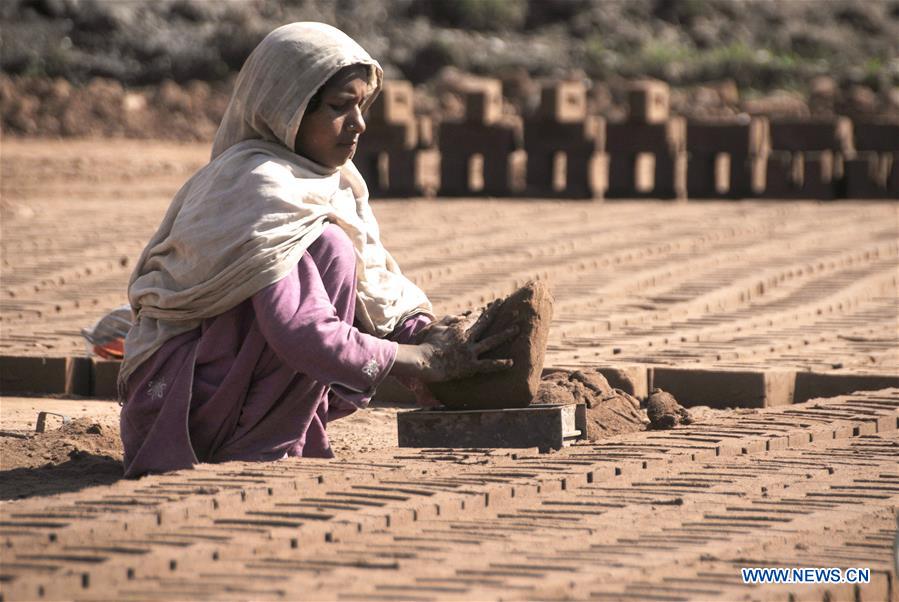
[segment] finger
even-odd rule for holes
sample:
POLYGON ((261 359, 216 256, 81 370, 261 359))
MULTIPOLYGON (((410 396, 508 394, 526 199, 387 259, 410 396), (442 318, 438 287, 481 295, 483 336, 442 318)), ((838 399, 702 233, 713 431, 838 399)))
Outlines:
POLYGON ((503 344, 517 336, 519 332, 518 326, 513 326, 501 332, 490 336, 474 344, 472 348, 476 356, 478 356, 485 352, 495 348, 503 344))
POLYGON ((457 324, 465 319, 461 316, 455 315, 446 315, 437 322, 433 324, 444 326, 449 326, 457 324))
POLYGON ((514 364, 513 360, 509 359, 495 359, 493 360, 480 360, 474 363, 476 373, 493 373, 511 368, 514 364))
POLYGON ((488 305, 478 318, 472 327, 468 330, 468 340, 477 341, 483 333, 493 321, 501 305, 500 300, 495 300, 488 305))

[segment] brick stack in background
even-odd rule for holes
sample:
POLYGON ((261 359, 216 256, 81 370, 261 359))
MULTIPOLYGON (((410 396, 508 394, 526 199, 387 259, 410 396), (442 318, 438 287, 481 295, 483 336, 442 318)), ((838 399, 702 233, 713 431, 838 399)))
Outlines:
POLYGON ((856 155, 845 161, 845 196, 849 198, 886 198, 899 199, 899 122, 873 121, 854 123, 854 136, 856 155))
POLYGON ((831 199, 839 195, 843 173, 843 161, 854 154, 852 135, 852 122, 844 116, 820 120, 778 120, 770 122, 771 152, 767 165, 765 197, 772 198, 831 199))
POLYGON ((606 148, 609 159, 609 179, 607 196, 623 198, 686 198, 686 127, 684 118, 669 116, 670 89, 663 81, 644 80, 632 83, 628 95, 629 115, 626 122, 606 124, 606 148), (647 165, 642 160, 647 157, 651 158, 652 185, 648 185, 641 176, 647 165))
POLYGON ((419 153, 419 126, 413 111, 413 87, 408 81, 385 81, 382 91, 371 107, 366 118, 366 132, 360 138, 354 162, 367 183, 371 197, 420 195, 422 187, 417 175, 419 171, 417 164, 419 153))
POLYGON ((770 151, 769 128, 768 120, 762 116, 749 119, 710 122, 698 121, 689 121, 687 125, 688 155, 687 180, 687 193, 690 198, 744 198, 756 196, 764 191, 767 160, 770 151))
POLYGON ((520 147, 521 122, 503 115, 502 85, 499 79, 479 78, 468 82, 468 88, 465 92, 465 119, 460 122, 444 122, 440 124, 438 135, 441 167, 439 194, 447 196, 485 195, 498 196, 509 196, 513 189, 511 179, 510 155, 520 147))
POLYGON ((70 357, 42 357, 3 355, 0 359, 0 395, 38 394, 67 395, 112 399, 117 397, 117 380, 121 361, 78 356, 70 357))
POLYGON ((605 122, 601 117, 587 115, 587 89, 582 81, 561 81, 542 87, 541 102, 537 115, 525 121, 524 134, 524 145, 527 155, 527 195, 539 197, 589 198, 602 198, 606 189, 608 176, 606 159, 603 153, 605 138, 605 122))

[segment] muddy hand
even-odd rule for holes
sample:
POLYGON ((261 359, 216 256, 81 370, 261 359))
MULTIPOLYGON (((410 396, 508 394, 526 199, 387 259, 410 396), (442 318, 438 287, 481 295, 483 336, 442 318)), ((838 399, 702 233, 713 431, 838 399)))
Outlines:
POLYGON ((466 320, 468 313, 460 315, 447 315, 426 325, 414 336, 417 343, 423 343, 434 331, 444 331, 452 327, 457 326, 466 320))
POLYGON ((511 367, 513 363, 511 359, 480 359, 481 355, 514 338, 518 333, 518 328, 514 326, 504 331, 481 340, 476 339, 492 321, 496 314, 489 306, 475 324, 466 331, 461 321, 434 327, 426 332, 421 344, 426 353, 428 368, 422 376, 424 380, 432 382, 461 379, 475 374, 493 372, 511 367))

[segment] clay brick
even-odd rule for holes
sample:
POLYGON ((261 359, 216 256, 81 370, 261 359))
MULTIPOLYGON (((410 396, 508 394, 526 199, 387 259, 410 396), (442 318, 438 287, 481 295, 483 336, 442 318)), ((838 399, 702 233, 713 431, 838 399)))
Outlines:
POLYGON ((590 117, 581 122, 561 123, 538 119, 526 121, 524 132, 524 147, 527 154, 526 182, 528 194, 532 196, 542 196, 580 198, 601 198, 606 188, 607 168, 605 158, 600 152, 603 146, 605 123, 600 117, 590 117), (557 186, 557 175, 562 175, 563 186, 557 186), (561 158, 562 174, 556 174, 561 158))
POLYGON ((896 191, 899 187, 899 172, 893 163, 892 173, 888 173, 889 161, 884 161, 884 157, 872 152, 864 152, 851 159, 846 159, 843 164, 844 174, 845 196, 849 198, 887 198, 891 196, 896 196, 896 191), (894 189, 891 195, 890 191, 890 185, 894 189))
POLYGON ((366 131, 360 138, 356 154, 357 158, 361 153, 370 152, 389 151, 405 149, 414 149, 418 144, 418 138, 416 124, 413 120, 407 123, 395 124, 383 124, 375 123, 366 125, 366 131))
POLYGON ((606 123, 604 119, 595 116, 591 116, 582 121, 567 123, 558 123, 541 119, 530 119, 525 121, 523 135, 524 148, 528 151, 549 149, 574 151, 601 152, 605 149, 606 123))
POLYGON ((899 199, 899 152, 891 154, 889 158, 891 163, 886 185, 886 198, 899 199))
POLYGON ((117 387, 117 380, 121 362, 116 360, 104 360, 94 359, 93 364, 92 389, 92 396, 100 398, 116 398, 118 394, 117 387))
POLYGON ((861 602, 877 602, 883 600, 894 600, 899 598, 899 584, 895 583, 895 578, 890 571, 876 570, 871 570, 869 583, 856 585, 851 599, 861 602))
POLYGON ((687 193, 690 198, 714 198, 720 196, 719 192, 716 185, 716 156, 712 154, 694 152, 690 152, 688 156, 687 173, 687 193))
POLYGON ((367 183, 370 192, 373 197, 386 196, 404 196, 417 194, 420 189, 418 185, 418 151, 414 150, 402 149, 389 151, 371 152, 367 149, 361 153, 357 153, 354 163, 367 183))
POLYGON ((91 358, 87 357, 70 357, 67 362, 66 371, 66 377, 65 394, 70 395, 88 396, 91 395, 92 364, 91 358))
POLYGON ((413 121, 414 117, 413 109, 414 105, 414 89, 410 82, 402 80, 392 80, 384 82, 381 92, 372 105, 369 110, 367 122, 369 126, 376 123, 383 124, 407 124, 413 121))
POLYGON ((718 167, 716 155, 690 151, 687 170, 687 193, 690 198, 746 198, 754 196, 764 189, 764 177, 765 155, 730 154, 726 165, 727 185, 722 191, 718 188, 718 167))
POLYGON ((669 118, 670 90, 668 84, 655 80, 644 80, 630 84, 628 92, 628 105, 629 109, 628 120, 633 123, 650 124, 657 124, 665 122, 669 118))
MULTIPOLYGON (((3 394, 18 393, 50 393, 61 394, 66 392, 69 358, 52 358, 30 357, 0 356, 0 390, 3 394)), ((73 378, 75 377, 73 366, 73 378)))
POLYGON ((469 123, 443 123, 440 129, 441 177, 440 193, 447 195, 459 195, 478 194, 505 195, 510 193, 510 179, 509 154, 516 149, 518 136, 515 126, 498 124, 492 126, 469 123), (469 185, 469 173, 470 161, 473 155, 480 155, 483 159, 483 188, 479 191, 473 191, 469 185))
POLYGON ((738 407, 756 408, 778 406, 791 404, 793 400, 795 373, 787 371, 744 371, 690 368, 653 367, 651 371, 651 388, 660 388, 670 393, 684 406, 708 405, 715 408, 738 407))
POLYGON ((837 374, 806 372, 797 372, 796 376, 795 403, 799 403, 816 398, 828 398, 865 390, 877 390, 892 387, 899 387, 899 375, 889 374, 837 374))
POLYGON ((606 124, 606 150, 610 153, 637 153, 646 152, 655 154, 680 152, 686 150, 686 121, 680 118, 673 118, 665 123, 660 124, 610 123, 606 124))
POLYGON ((631 366, 620 366, 598 367, 594 369, 604 376, 611 387, 620 389, 633 396, 642 399, 648 396, 649 392, 649 374, 646 366, 636 365, 631 366))
POLYGON ((541 101, 538 113, 542 119, 559 123, 575 123, 584 121, 587 116, 587 93, 585 85, 579 81, 561 81, 542 87, 541 92, 541 101))
POLYGON ((528 152, 526 178, 528 194, 534 196, 580 198, 602 198, 607 186, 607 163, 606 156, 586 150, 582 152, 567 152, 559 150, 554 151, 546 149, 540 151, 528 152), (563 187, 556 187, 557 158, 562 158, 564 182, 563 187))
POLYGON ((469 89, 465 91, 465 122, 487 125, 493 124, 499 120, 502 116, 503 99, 502 94, 502 85, 500 80, 484 78, 474 84, 470 84, 469 89))
POLYGON ((800 121, 794 120, 770 121, 770 137, 772 150, 797 151, 820 151, 829 150, 847 153, 853 150, 852 129, 852 122, 846 118, 813 121, 807 120, 800 121))
POLYGON ((638 190, 637 183, 637 153, 619 153, 609 152, 609 159, 607 196, 619 198, 686 198, 687 190, 687 156, 685 152, 679 152, 672 154, 656 154, 654 158, 653 179, 652 189, 648 191, 638 190))
POLYGON ((762 196, 769 198, 789 198, 795 196, 801 185, 801 165, 792 154, 781 151, 775 151, 766 159, 765 188, 762 196))
POLYGON ((742 155, 762 154, 768 152, 770 143, 768 130, 769 124, 767 118, 752 118, 749 123, 731 122, 713 122, 691 121, 687 122, 687 130, 686 137, 688 150, 692 153, 724 153, 742 155))
POLYGON ((879 122, 853 122, 855 149, 861 151, 894 152, 899 151, 899 122, 883 121, 879 122))
POLYGON ((435 129, 433 119, 427 116, 421 116, 416 119, 418 138, 418 148, 430 148, 434 146, 436 141, 435 136, 435 129))
POLYGON ((802 198, 819 199, 833 199, 836 193, 834 178, 834 157, 832 151, 820 151, 803 153, 802 160, 802 184, 796 195, 802 198))
POLYGON ((637 197, 635 169, 636 169, 635 162, 636 158, 634 155, 625 153, 609 153, 609 181, 607 193, 609 197, 630 198, 637 197))
POLYGON ((673 155, 664 154, 655 156, 654 185, 651 193, 654 198, 686 198, 686 179, 687 157, 686 152, 679 152, 673 155))

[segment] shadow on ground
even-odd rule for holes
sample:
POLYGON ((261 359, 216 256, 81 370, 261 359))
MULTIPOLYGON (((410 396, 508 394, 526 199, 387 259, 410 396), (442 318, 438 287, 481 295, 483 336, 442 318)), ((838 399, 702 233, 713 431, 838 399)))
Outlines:
POLYGON ((120 458, 104 455, 98 455, 80 452, 75 454, 66 462, 45 467, 31 468, 17 468, 0 472, 0 500, 23 499, 38 496, 46 496, 79 491, 89 487, 111 484, 123 478, 123 466, 120 458))

